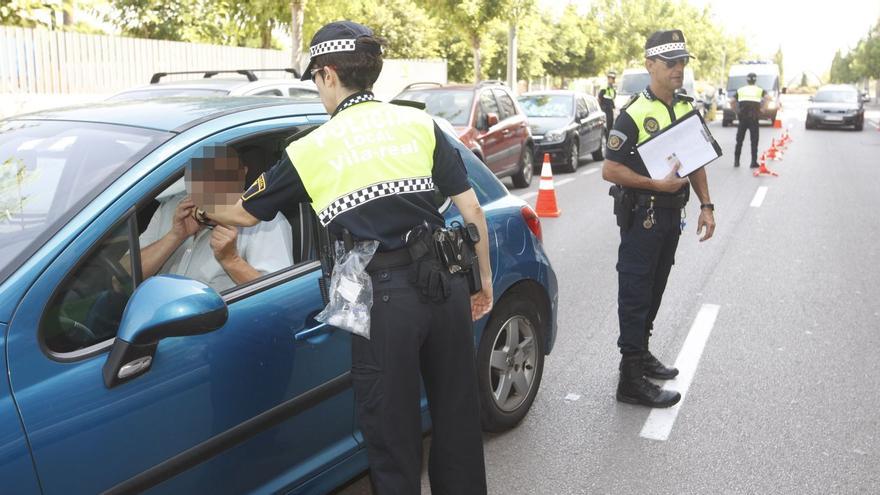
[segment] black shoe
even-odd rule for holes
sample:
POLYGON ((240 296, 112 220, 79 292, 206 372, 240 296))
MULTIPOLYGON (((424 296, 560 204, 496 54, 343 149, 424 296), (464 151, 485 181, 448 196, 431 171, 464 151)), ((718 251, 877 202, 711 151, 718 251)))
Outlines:
POLYGON ((668 380, 675 378, 679 373, 679 369, 672 367, 667 367, 664 365, 654 356, 649 351, 645 351, 642 360, 644 376, 657 379, 668 380))
POLYGON ((682 397, 678 392, 663 390, 655 384, 647 380, 643 375, 642 357, 637 355, 623 357, 620 364, 620 379, 616 394, 617 400, 621 402, 642 405, 654 408, 667 408, 677 404, 682 397))
POLYGON ((739 157, 735 157, 734 164, 733 166, 736 167, 740 167, 740 159, 739 157))
POLYGON ((758 164, 753 162, 754 163, 750 164, 750 168, 759 168, 759 165, 758 164))

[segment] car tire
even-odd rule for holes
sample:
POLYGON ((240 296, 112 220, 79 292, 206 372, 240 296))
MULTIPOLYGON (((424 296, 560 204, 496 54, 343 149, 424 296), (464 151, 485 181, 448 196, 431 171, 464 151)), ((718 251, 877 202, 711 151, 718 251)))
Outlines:
POLYGON ((732 125, 732 121, 726 120, 722 120, 722 127, 727 127, 731 125, 732 125))
POLYGON ((502 300, 495 308, 481 338, 477 354, 478 383, 481 407, 481 425, 486 432, 502 432, 513 428, 524 418, 531 406, 539 389, 543 371, 545 343, 543 330, 534 304, 523 296, 515 294, 502 300))
POLYGON ((560 170, 565 173, 573 173, 577 170, 579 162, 579 147, 577 137, 572 137, 568 148, 567 159, 560 170))
POLYGON ((598 148, 592 152, 592 157, 593 161, 600 161, 604 160, 604 149, 606 145, 606 136, 604 128, 601 135, 598 148))
POLYGON ((807 121, 805 123, 805 129, 809 130, 814 128, 814 126, 811 122, 807 121))
POLYGON ((854 130, 857 131, 862 131, 864 127, 864 118, 861 118, 854 126, 854 130))
POLYGON ((520 169, 512 176, 514 188, 525 188, 530 186, 534 170, 533 159, 533 150, 528 146, 524 146, 520 161, 520 169))

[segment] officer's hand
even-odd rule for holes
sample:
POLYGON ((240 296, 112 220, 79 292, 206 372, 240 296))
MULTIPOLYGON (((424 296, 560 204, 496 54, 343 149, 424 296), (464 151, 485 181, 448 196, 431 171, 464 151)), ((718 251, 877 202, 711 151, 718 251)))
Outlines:
POLYGON ((171 232, 175 237, 181 240, 196 233, 201 229, 201 225, 194 219, 193 214, 195 209, 195 205, 190 196, 185 196, 178 204, 174 212, 173 221, 171 232))
POLYGON ((698 220, 697 233, 700 237, 699 241, 702 242, 708 240, 713 236, 716 224, 715 223, 713 210, 707 208, 702 209, 698 220), (703 230, 705 227, 705 233, 703 230))
POLYGON ((236 242, 238 234, 238 229, 233 227, 229 227, 218 223, 214 228, 211 237, 210 243, 214 256, 221 264, 231 261, 238 257, 236 242))
POLYGON ((677 172, 680 167, 680 163, 677 163, 672 169, 667 176, 662 179, 654 179, 655 190, 660 192, 673 193, 677 192, 688 183, 688 179, 678 177, 677 172))
POLYGON ((472 321, 476 321, 489 313, 493 305, 493 292, 491 282, 491 280, 487 281, 482 281, 482 289, 478 292, 471 295, 472 321))

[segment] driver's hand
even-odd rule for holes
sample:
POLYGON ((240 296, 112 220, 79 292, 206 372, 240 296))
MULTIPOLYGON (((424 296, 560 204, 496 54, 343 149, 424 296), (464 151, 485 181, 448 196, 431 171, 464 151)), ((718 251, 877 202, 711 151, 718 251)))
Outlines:
POLYGON ((233 260, 238 257, 237 247, 236 242, 238 234, 238 229, 234 227, 230 227, 222 224, 218 224, 213 228, 210 243, 213 253, 218 262, 223 263, 233 260))
POLYGON ((190 196, 185 196, 179 203, 175 210, 171 233, 176 237, 181 240, 193 235, 199 231, 202 227, 193 217, 193 212, 195 209, 195 205, 190 196))

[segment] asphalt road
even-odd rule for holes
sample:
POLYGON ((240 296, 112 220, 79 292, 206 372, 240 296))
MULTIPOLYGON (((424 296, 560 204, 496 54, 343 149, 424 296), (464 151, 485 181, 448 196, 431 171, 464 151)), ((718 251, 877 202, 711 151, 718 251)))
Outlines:
MULTIPOLYGON (((732 168, 735 128, 722 128, 717 121, 709 126, 726 154, 707 168, 717 227, 715 238, 701 244, 696 238, 697 201, 692 199, 674 267, 655 327, 652 350, 664 363, 689 363, 696 368, 682 403, 675 409, 652 415, 650 409, 615 402, 614 393, 617 379, 616 254, 618 236, 599 162, 583 164, 577 172, 554 177, 562 217, 543 220, 545 244, 560 281, 559 333, 554 351, 546 360, 542 385, 529 416, 514 430, 484 439, 490 494, 737 493, 880 493, 880 254, 880 153, 879 110, 870 111, 864 131, 803 129, 806 99, 791 95, 783 100, 783 125, 791 127, 792 142, 782 161, 769 163, 779 177, 753 177, 750 168, 732 168), (642 433, 659 429, 669 435, 664 441, 644 437, 642 433)), ((371 493, 365 476, 338 492, 347 495, 371 493)), ((781 130, 761 127, 761 150, 781 130)), ((529 190, 511 190, 534 203, 537 179, 529 190)), ((688 385, 681 378, 665 385, 678 391, 688 385)), ((431 493, 425 474, 422 493, 431 493)))

